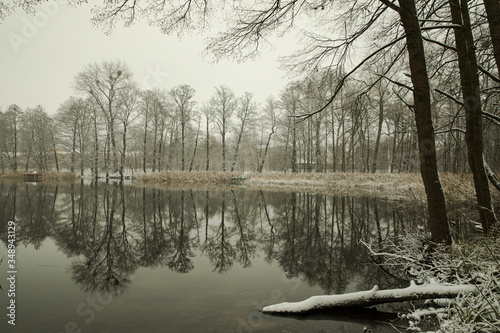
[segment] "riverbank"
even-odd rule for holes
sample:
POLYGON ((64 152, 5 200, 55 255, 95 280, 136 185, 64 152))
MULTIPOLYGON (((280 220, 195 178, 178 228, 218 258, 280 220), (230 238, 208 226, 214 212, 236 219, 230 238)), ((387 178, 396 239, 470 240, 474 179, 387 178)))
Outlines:
MULTIPOLYGON (((295 191, 312 193, 333 194, 365 195, 378 196, 399 200, 405 199, 416 200, 425 200, 425 191, 420 174, 414 173, 342 173, 338 172, 332 173, 296 173, 298 174, 273 172, 259 174, 257 173, 242 174, 226 172, 189 172, 173 171, 168 172, 140 174, 135 177, 134 183, 138 185, 159 186, 165 186, 177 188, 197 188, 207 186, 223 187, 234 185, 244 186, 250 189, 276 191, 295 191)), ((441 178, 445 194, 448 200, 456 202, 473 202, 475 197, 472 176, 467 174, 457 174, 443 173, 441 178)), ((500 197, 492 186, 492 193, 498 200, 500 197)))
POLYGON ((5 179, 15 181, 25 181, 25 174, 40 174, 43 176, 40 178, 43 182, 64 181, 74 181, 80 178, 76 173, 68 172, 43 172, 37 173, 23 172, 18 171, 14 172, 9 172, 0 174, 0 179, 5 179))
MULTIPOLYGON (((420 173, 344 173, 340 172, 328 173, 284 173, 280 172, 254 173, 243 174, 234 172, 178 171, 168 171, 169 172, 142 173, 134 175, 133 184, 137 186, 162 187, 173 189, 222 189, 234 186, 241 186, 253 190, 317 193, 332 195, 373 196, 393 200, 425 203, 425 192, 420 173)), ((475 196, 472 175, 464 174, 441 173, 441 178, 447 201, 451 203, 466 203, 471 206, 475 200, 475 196)), ((66 172, 43 172, 43 182, 64 181, 74 181, 80 178, 76 173, 66 172)), ((0 175, 0 178, 18 181, 24 181, 24 172, 12 172, 0 175)), ((500 202, 500 193, 491 186, 491 192, 496 203, 500 202)))

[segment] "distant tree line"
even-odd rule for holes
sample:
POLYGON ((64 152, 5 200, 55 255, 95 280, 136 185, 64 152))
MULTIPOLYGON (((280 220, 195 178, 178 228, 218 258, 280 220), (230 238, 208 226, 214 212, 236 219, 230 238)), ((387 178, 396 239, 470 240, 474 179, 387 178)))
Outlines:
MULTIPOLYGON (((412 113, 401 98, 402 91, 392 87, 390 82, 379 81, 371 91, 363 94, 366 83, 359 80, 348 80, 340 97, 323 112, 303 120, 296 117, 323 107, 326 98, 338 83, 339 79, 329 74, 321 73, 289 84, 278 98, 269 97, 264 105, 258 105, 249 91, 237 97, 229 86, 217 86, 210 101, 196 102, 196 91, 190 85, 180 85, 169 89, 139 90, 127 65, 121 61, 87 65, 76 77, 74 84, 78 97, 72 96, 62 103, 54 115, 50 116, 41 105, 23 110, 16 105, 10 105, 0 116, 0 166, 2 171, 59 170, 91 174, 96 177, 129 172, 150 172, 170 170, 252 171, 313 172, 419 172, 416 128, 412 113)), ((465 130, 465 119, 460 113, 460 107, 451 99, 436 93, 433 103, 438 161, 440 169, 447 172, 468 172, 466 146, 463 134, 465 130)), ((500 127, 486 118, 485 125, 485 156, 493 170, 500 170, 500 127)), ((492 96, 486 112, 498 114, 498 96, 492 96)))

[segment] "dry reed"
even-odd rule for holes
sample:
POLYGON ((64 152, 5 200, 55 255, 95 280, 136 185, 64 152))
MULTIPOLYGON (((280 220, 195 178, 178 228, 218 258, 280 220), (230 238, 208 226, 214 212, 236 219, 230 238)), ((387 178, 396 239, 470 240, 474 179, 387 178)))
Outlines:
POLYGON ((198 171, 194 172, 172 171, 163 172, 140 174, 135 176, 135 181, 139 183, 148 184, 169 184, 186 185, 190 184, 195 185, 202 185, 231 184, 233 177, 239 177, 239 174, 227 172, 210 172, 198 171))
MULTIPOLYGON (((49 181, 74 181, 79 177, 75 173, 69 172, 40 172, 43 176, 42 181, 46 182, 49 181)), ((24 181, 25 175, 30 172, 15 171, 17 172, 9 172, 0 174, 0 178, 19 181, 24 181)))
MULTIPOLYGON (((425 192, 420 174, 416 173, 345 173, 338 172, 332 173, 284 173, 280 172, 256 173, 245 174, 246 180, 242 182, 234 181, 233 178, 241 177, 241 174, 225 172, 192 172, 170 171, 166 172, 143 174, 136 176, 136 184, 161 186, 166 184, 170 188, 219 188, 229 186, 234 183, 243 185, 249 189, 274 191, 319 193, 323 194, 361 196, 366 195, 382 197, 389 199, 425 203, 425 192)), ((460 174, 442 173, 441 177, 447 201, 455 203, 461 203, 465 202, 473 205, 475 201, 475 195, 472 176, 467 174, 460 174)), ((500 194, 492 186, 492 192, 495 201, 500 200, 500 194)))

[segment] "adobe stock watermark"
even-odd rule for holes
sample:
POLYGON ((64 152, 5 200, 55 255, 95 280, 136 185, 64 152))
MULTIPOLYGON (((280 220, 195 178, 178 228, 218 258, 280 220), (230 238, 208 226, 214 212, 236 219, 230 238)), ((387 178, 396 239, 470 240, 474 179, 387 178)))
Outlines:
POLYGON ((301 280, 289 280, 284 272, 282 276, 282 281, 285 283, 285 287, 282 289, 274 289, 270 292, 269 299, 261 302, 254 301, 253 304, 255 306, 255 310, 254 310, 248 314, 247 318, 237 318, 238 324, 236 331, 238 333, 252 333, 259 327, 263 324, 264 320, 264 315, 262 311, 263 307, 273 304, 280 303, 286 301, 285 291, 294 291, 298 289, 301 284, 301 280))
POLYGON ((154 69, 150 66, 146 67, 145 72, 146 70, 146 74, 142 80, 142 84, 143 88, 147 90, 160 86, 168 75, 168 73, 162 70, 160 66, 156 65, 154 69))
POLYGON ((31 40, 37 36, 41 30, 49 24, 50 20, 56 16, 60 9, 59 3, 50 1, 40 4, 34 15, 27 15, 22 18, 22 25, 19 32, 8 32, 7 37, 11 46, 15 53, 19 53, 21 46, 28 44, 31 40))
MULTIPOLYGON (((105 306, 109 305, 113 300, 113 296, 114 295, 110 294, 106 297, 104 297, 98 294, 94 297, 87 297, 86 301, 79 304, 76 309, 76 313, 81 317, 84 318, 84 323, 88 325, 95 319, 96 313, 100 313, 104 310, 105 306)), ((65 323, 62 333, 82 333, 81 325, 74 321, 69 321, 65 323)))
POLYGON ((8 246, 8 253, 7 268, 8 266, 7 275, 8 273, 7 282, 7 294, 9 301, 7 308, 7 312, 8 324, 15 326, 16 324, 16 283, 17 279, 16 256, 16 225, 14 221, 8 221, 7 226, 8 224, 8 238, 7 242, 8 246))
MULTIPOLYGON (((58 330, 57 333, 81 333, 86 330, 82 329, 87 325, 91 324, 95 319, 98 313, 103 312, 108 305, 111 304, 114 299, 113 294, 103 295, 98 293, 94 296, 88 296, 85 301, 79 303, 76 308, 75 313, 82 319, 77 321, 71 320, 66 322, 62 330, 58 330)), ((129 278, 131 282, 137 277, 134 275, 129 278)))

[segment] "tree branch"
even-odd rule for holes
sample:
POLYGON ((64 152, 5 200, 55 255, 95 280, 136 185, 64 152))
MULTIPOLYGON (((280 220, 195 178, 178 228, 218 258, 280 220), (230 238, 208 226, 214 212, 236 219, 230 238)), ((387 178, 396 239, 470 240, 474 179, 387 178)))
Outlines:
POLYGON ((408 90, 413 92, 413 88, 403 83, 393 80, 386 76, 382 74, 377 74, 379 73, 375 74, 386 79, 390 82, 399 86, 407 89, 408 90))
POLYGON ((492 73, 487 70, 483 67, 481 65, 477 64, 478 69, 493 80, 498 83, 500 83, 500 78, 496 76, 492 73))
POLYGON ((388 7, 396 11, 397 12, 399 12, 401 10, 399 6, 398 6, 394 3, 388 0, 378 0, 388 7))
POLYGON ((452 100, 453 101, 457 104, 461 106, 463 106, 463 102, 462 102, 456 98, 445 92, 437 88, 434 89, 434 90, 439 93, 452 100))
POLYGON ((369 55, 365 58, 348 73, 344 75, 340 81, 337 85, 334 92, 324 106, 314 112, 298 115, 288 116, 290 117, 298 119, 299 121, 303 121, 315 115, 324 111, 334 100, 338 94, 345 83, 346 79, 354 73, 361 67, 369 60, 379 53, 385 49, 390 47, 394 45, 400 41, 406 39, 406 34, 400 37, 381 47, 369 55))

